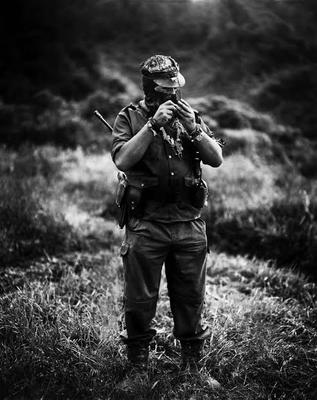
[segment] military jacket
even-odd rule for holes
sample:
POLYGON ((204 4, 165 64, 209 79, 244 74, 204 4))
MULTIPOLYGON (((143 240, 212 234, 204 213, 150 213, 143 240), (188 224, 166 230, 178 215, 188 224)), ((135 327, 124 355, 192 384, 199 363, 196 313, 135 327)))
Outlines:
MULTIPOLYGON (((177 156, 173 150, 172 146, 158 133, 153 139, 142 159, 131 168, 126 174, 130 185, 137 187, 143 191, 142 198, 142 219, 166 223, 171 222, 195 220, 200 217, 200 209, 195 208, 191 203, 190 197, 192 192, 195 179, 194 165, 195 147, 188 138, 182 137, 183 152, 181 157, 177 156)), ((132 104, 120 111, 115 121, 113 131, 113 138, 111 154, 114 161, 117 153, 125 142, 129 141, 134 135, 138 133, 147 122, 149 118, 146 107, 142 101, 135 105, 132 104)), ((197 113, 196 117, 202 128, 208 135, 213 136, 210 130, 204 123, 197 113)))

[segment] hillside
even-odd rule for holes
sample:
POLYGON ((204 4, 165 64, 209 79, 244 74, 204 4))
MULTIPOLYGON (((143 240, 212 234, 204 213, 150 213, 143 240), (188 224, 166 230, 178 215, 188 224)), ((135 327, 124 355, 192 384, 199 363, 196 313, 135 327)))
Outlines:
POLYGON ((123 273, 119 251, 124 232, 119 229, 116 220, 118 212, 114 202, 117 171, 110 157, 111 135, 92 113, 97 108, 112 125, 120 108, 141 98, 139 64, 152 54, 168 54, 176 58, 187 81, 181 94, 202 116, 216 136, 225 140, 223 165, 215 170, 203 165, 203 176, 209 187, 209 200, 202 214, 207 224, 209 247, 205 321, 212 326, 212 336, 205 346, 204 369, 220 381, 222 388, 217 392, 209 392, 203 382, 179 372, 180 345, 172 336, 172 321, 165 278, 161 282, 160 300, 154 322, 158 335, 152 344, 149 381, 131 388, 129 399, 208 400, 315 400, 317 396, 317 185, 316 94, 317 6, 315 1, 243 0, 111 0, 66 2, 41 0, 11 1, 0 15, 0 188, 0 393, 5 400, 86 399, 123 399, 115 388, 128 371, 125 350, 119 339, 119 332, 123 327, 122 303, 123 273))
MULTIPOLYGON (((199 96, 213 93, 241 99, 272 113, 283 123, 301 129, 303 135, 315 141, 317 124, 314 106, 317 90, 316 59, 316 29, 317 7, 314 0, 293 1, 289 0, 225 0, 151 0, 101 0, 97 2, 86 0, 70 4, 57 0, 53 4, 46 0, 31 0, 27 3, 12 0, 0 15, 1 74, 0 79, 1 99, 4 105, 29 105, 37 101, 37 94, 44 89, 66 100, 82 101, 97 90, 110 92, 98 63, 101 57, 112 70, 117 69, 112 60, 119 60, 119 70, 136 82, 136 68, 144 59, 155 53, 169 54, 178 59, 188 78, 187 95, 199 96)), ((121 89, 113 81, 112 94, 121 89)), ((31 133, 27 130, 21 140, 26 140, 31 133)), ((6 121, 0 114, 0 121, 6 121)))
MULTIPOLYGON (((123 274, 119 253, 119 248, 123 233, 112 218, 115 213, 113 188, 116 172, 108 154, 86 153, 82 150, 60 150, 53 146, 15 151, 1 150, 1 179, 5 189, 1 194, 0 211, 2 240, 0 282, 1 386, 5 399, 66 399, 122 398, 115 388, 126 372, 124 348, 117 337, 122 322, 122 300, 123 274)), ((182 376, 178 371, 179 345, 171 335, 172 324, 165 279, 162 283, 159 306, 155 321, 159 334, 152 346, 150 380, 134 388, 127 398, 144 399, 209 399, 211 395, 217 399, 314 399, 316 395, 316 292, 316 284, 302 275, 291 262, 283 260, 283 255, 288 256, 312 239, 314 215, 310 196, 286 199, 280 180, 284 170, 280 165, 268 163, 253 154, 252 158, 243 146, 227 154, 224 165, 219 170, 205 169, 204 174, 212 190, 212 196, 205 214, 208 223, 212 251, 209 256, 205 320, 212 325, 212 337, 205 347, 204 368, 221 382, 223 387, 219 392, 211 394, 202 383, 182 376), (252 241, 263 260, 248 256, 247 236, 252 241), (265 246, 277 256, 276 260, 265 254, 265 246), (273 205, 281 217, 273 219, 273 205), (287 244, 286 250, 280 247, 281 240, 287 244), (291 203, 299 213, 293 215, 291 203), (271 217, 269 224, 262 216, 271 217), (277 269, 276 263, 285 267, 277 269)), ((301 255, 309 263, 312 247, 305 247, 301 255)), ((298 179, 295 194, 303 181, 298 179)), ((252 141, 246 148, 256 149, 252 141)))

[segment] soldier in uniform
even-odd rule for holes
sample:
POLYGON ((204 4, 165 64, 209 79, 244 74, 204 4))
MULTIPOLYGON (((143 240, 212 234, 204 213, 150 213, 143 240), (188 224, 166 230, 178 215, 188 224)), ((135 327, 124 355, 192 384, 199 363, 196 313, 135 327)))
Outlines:
MULTIPOLYGON (((201 218, 201 210, 205 201, 206 187, 201 178, 200 161, 213 167, 219 167, 222 162, 222 151, 221 146, 199 115, 180 95, 180 88, 185 85, 185 80, 179 69, 179 65, 171 56, 155 55, 148 59, 141 65, 141 69, 144 98, 138 104, 125 107, 117 116, 113 131, 112 158, 118 169, 125 172, 128 182, 128 188, 125 197, 127 215, 125 239, 121 247, 121 255, 123 260, 125 281, 124 295, 126 335, 123 339, 127 347, 128 359, 135 374, 144 372, 147 368, 149 352, 149 344, 156 332, 151 326, 151 322, 155 315, 162 267, 164 262, 174 327, 173 334, 180 341, 182 352, 181 368, 199 371, 197 365, 202 355, 203 341, 210 336, 209 328, 203 327, 201 319, 204 301, 207 246, 205 222, 201 218)), ((211 387, 219 385, 217 381, 210 378, 211 387)))

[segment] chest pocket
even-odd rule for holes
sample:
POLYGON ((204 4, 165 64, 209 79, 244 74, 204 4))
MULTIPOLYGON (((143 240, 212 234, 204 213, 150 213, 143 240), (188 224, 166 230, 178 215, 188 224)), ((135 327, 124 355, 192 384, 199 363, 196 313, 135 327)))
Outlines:
POLYGON ((158 136, 156 136, 148 148, 144 156, 147 160, 158 161, 158 160, 162 160, 164 156, 164 146, 162 142, 162 138, 158 136))

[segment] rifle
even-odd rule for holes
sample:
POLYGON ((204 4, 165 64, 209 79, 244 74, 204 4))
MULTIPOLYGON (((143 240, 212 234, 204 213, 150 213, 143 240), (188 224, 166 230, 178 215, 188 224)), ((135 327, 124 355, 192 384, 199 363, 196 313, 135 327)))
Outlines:
MULTIPOLYGON (((118 182, 116 190, 116 200, 115 202, 119 209, 120 207, 119 224, 119 228, 123 228, 127 221, 127 203, 125 200, 128 182, 127 177, 125 173, 119 170, 117 174, 118 182)), ((110 131, 110 132, 114 132, 112 127, 104 118, 97 109, 96 111, 95 109, 94 114, 110 131)))
POLYGON ((104 118, 97 109, 96 111, 95 109, 94 114, 111 132, 113 132, 113 128, 112 127, 104 118))

